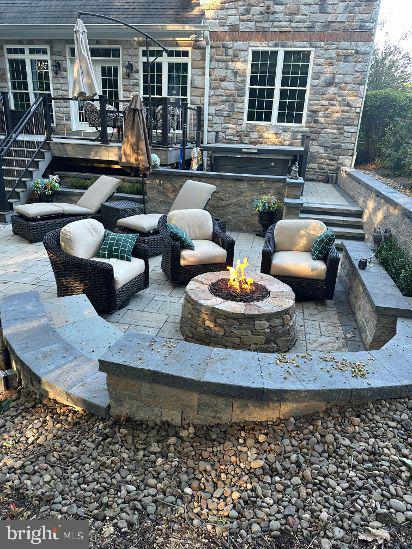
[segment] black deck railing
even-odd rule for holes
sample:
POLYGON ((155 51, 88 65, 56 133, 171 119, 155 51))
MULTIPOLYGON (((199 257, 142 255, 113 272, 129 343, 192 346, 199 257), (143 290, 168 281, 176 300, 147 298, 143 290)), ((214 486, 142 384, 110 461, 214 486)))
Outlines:
MULTIPOLYGON (((186 147, 192 143, 200 146, 202 131, 202 107, 192 107, 186 100, 164 97, 159 98, 152 98, 150 110, 148 100, 143 98, 146 114, 146 119, 150 144, 165 147, 176 146, 186 147)), ((98 131, 98 140, 104 145, 114 140, 121 141, 123 136, 123 128, 127 107, 130 100, 117 100, 109 101, 103 94, 98 97, 82 101, 68 97, 51 97, 57 115, 59 108, 59 103, 78 102, 79 108, 78 113, 79 121, 88 123, 91 129, 98 131), (90 102, 92 106, 86 104, 90 102)))
POLYGON ((51 107, 49 95, 42 95, 36 99, 32 106, 28 109, 17 125, 12 130, 11 128, 4 140, 0 144, 0 211, 8 211, 10 207, 9 201, 21 183, 26 181, 26 177, 33 162, 36 156, 46 141, 50 140, 52 128, 51 121, 51 107))

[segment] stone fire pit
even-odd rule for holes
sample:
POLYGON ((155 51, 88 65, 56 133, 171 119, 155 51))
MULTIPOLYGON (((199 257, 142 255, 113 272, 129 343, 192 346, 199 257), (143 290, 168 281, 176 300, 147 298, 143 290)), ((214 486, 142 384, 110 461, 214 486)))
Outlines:
POLYGON ((246 303, 226 300, 211 293, 209 287, 214 282, 222 278, 229 278, 229 273, 225 271, 202 274, 192 279, 186 288, 181 318, 181 331, 186 340, 210 346, 244 349, 263 352, 285 352, 291 349, 297 338, 294 315, 295 311, 295 295, 290 287, 269 275, 261 274, 252 275, 255 282, 264 285, 270 292, 268 297, 260 301, 255 301, 246 303))

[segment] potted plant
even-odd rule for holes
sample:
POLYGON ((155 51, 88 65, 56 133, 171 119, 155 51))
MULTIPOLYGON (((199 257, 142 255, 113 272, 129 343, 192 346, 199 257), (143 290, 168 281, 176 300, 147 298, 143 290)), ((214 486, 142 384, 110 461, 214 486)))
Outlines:
POLYGON ((254 207, 258 214, 258 218, 259 222, 262 227, 262 231, 255 234, 259 236, 265 237, 267 230, 270 226, 278 221, 282 218, 283 212, 283 202, 279 199, 272 195, 264 195, 254 201, 254 207))
POLYGON ((54 193, 60 189, 60 185, 59 182, 60 180, 58 175, 51 175, 47 178, 40 178, 36 179, 33 186, 33 190, 37 197, 39 202, 52 202, 54 193))

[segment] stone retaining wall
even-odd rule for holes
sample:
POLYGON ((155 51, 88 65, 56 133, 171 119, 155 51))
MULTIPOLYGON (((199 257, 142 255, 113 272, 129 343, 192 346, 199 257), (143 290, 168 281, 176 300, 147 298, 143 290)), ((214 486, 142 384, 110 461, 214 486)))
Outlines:
POLYGON ((376 227, 385 228, 390 228, 401 246, 406 249, 412 259, 412 199, 388 186, 370 175, 359 170, 340 167, 337 183, 363 210, 364 231, 368 240, 372 239, 373 231, 376 227))
MULTIPOLYGON (((153 172, 146 181, 147 199, 147 213, 161 213, 169 211, 175 197, 186 180, 192 179, 216 185, 217 189, 213 194, 207 206, 208 211, 215 217, 225 220, 229 229, 251 232, 255 232, 261 228, 258 222, 258 216, 253 207, 253 199, 265 194, 273 194, 282 199, 288 198, 293 199, 299 199, 302 193, 304 184, 303 179, 293 180, 279 176, 262 176, 206 172, 197 172, 167 169, 161 169, 153 172)), ((289 204, 285 206, 284 217, 289 217, 289 204)), ((295 206, 292 215, 296 215, 295 206)))
POLYGON ((372 252, 369 246, 363 242, 354 242, 346 241, 343 245, 342 259, 340 266, 340 277, 347 291, 349 302, 354 313, 363 341, 368 349, 379 349, 395 336, 398 317, 412 317, 412 309, 407 300, 401 293, 384 269, 377 262, 363 270, 359 270, 357 265, 360 258, 369 258, 372 252))

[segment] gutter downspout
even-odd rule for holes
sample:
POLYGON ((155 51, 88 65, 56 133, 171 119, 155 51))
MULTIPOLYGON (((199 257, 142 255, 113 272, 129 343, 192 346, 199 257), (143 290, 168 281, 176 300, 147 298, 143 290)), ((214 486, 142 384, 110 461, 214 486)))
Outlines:
POLYGON ((210 79, 210 54, 211 50, 209 30, 205 30, 204 34, 206 45, 205 73, 204 98, 204 112, 203 135, 203 144, 207 144, 208 140, 208 129, 209 107, 210 79))
POLYGON ((369 59, 367 72, 365 84, 360 112, 355 143, 354 147, 354 151, 352 157, 351 168, 354 168, 357 155, 357 149, 360 129, 366 96, 370 72, 375 45, 375 42, 379 18, 381 4, 381 0, 379 2, 377 9, 377 16, 374 29, 372 45, 369 59))

